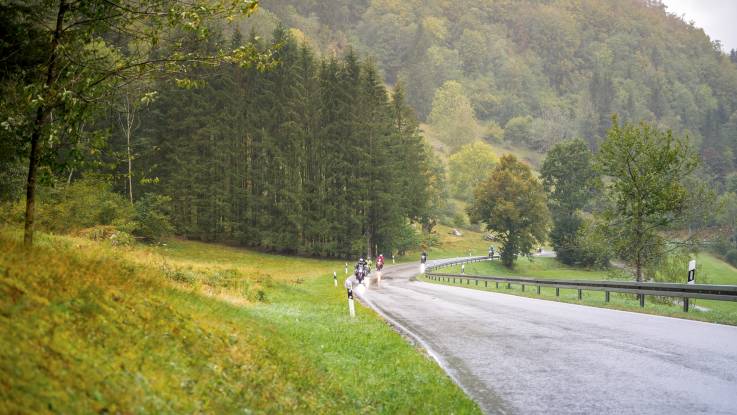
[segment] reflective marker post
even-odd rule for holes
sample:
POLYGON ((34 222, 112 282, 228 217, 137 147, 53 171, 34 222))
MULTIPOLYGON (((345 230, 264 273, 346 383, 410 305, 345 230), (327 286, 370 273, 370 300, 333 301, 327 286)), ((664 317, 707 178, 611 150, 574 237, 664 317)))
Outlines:
MULTIPOLYGON (((687 284, 691 285, 695 284, 695 280, 696 262, 695 260, 690 260, 688 266, 688 271, 687 284)), ((683 302, 683 308, 684 312, 689 312, 689 299, 686 297, 684 297, 683 302)))
POLYGON ((462 264, 461 269, 461 274, 464 275, 465 275, 465 264, 462 264))
POLYGON ((395 264, 395 257, 396 256, 392 255, 392 263, 395 264))
POLYGON ((345 266, 345 273, 347 276, 348 272, 348 265, 346 261, 345 266))
POLYGON ((350 279, 351 278, 347 278, 345 282, 345 286, 347 290, 348 299, 349 311, 351 318, 355 317, 355 309, 353 296, 352 283, 350 279))
POLYGON ((334 286, 337 287, 337 274, 334 270, 333 277, 334 275, 334 286))

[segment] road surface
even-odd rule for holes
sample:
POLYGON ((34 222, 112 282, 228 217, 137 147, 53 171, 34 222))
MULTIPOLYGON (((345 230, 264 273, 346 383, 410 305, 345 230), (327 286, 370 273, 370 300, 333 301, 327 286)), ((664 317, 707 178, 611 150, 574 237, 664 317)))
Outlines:
POLYGON ((597 414, 737 414, 737 327, 548 301, 415 281, 412 277, 419 273, 419 265, 415 263, 384 268, 380 287, 373 286, 363 294, 363 300, 420 342, 481 407, 487 413, 520 414, 554 413, 597 414))

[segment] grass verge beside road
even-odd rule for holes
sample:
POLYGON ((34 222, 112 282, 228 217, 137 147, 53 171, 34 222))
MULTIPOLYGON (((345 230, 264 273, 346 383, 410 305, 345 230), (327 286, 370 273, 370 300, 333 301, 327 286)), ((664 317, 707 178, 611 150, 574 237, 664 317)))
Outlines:
MULTIPOLYGON (((499 289, 490 281, 487 288, 481 280, 478 286, 473 280, 468 284, 464 281, 463 286, 468 288, 557 301, 660 315, 733 325, 737 325, 737 302, 691 299, 692 310, 687 313, 682 311, 682 305, 646 297, 646 307, 641 308, 635 295, 627 294, 611 293, 610 302, 605 302, 603 291, 583 291, 580 301, 576 289, 561 289, 559 298, 555 294, 555 288, 542 287, 539 296, 534 286, 527 286, 524 293, 520 285, 513 285, 508 289, 506 284, 499 283, 499 289)), ((619 270, 589 270, 564 266, 554 258, 520 258, 513 270, 506 269, 499 261, 486 261, 478 263, 466 264, 464 272, 468 275, 481 275, 507 277, 511 276, 577 280, 599 280, 631 278, 619 270)), ((703 253, 696 257, 711 284, 737 285, 737 270, 709 254, 703 253)), ((462 270, 459 266, 438 269, 439 273, 459 274, 462 270)), ((422 281, 438 284, 448 283, 436 281, 421 277, 422 281)))
POLYGON ((344 290, 333 287, 332 270, 342 273, 342 263, 278 256, 207 244, 173 240, 164 247, 113 247, 87 240, 38 234, 36 246, 30 251, 22 249, 19 232, 0 230, 0 413, 472 413, 480 413, 478 408, 433 361, 414 349, 372 311, 358 306, 356 319, 349 319, 344 290))

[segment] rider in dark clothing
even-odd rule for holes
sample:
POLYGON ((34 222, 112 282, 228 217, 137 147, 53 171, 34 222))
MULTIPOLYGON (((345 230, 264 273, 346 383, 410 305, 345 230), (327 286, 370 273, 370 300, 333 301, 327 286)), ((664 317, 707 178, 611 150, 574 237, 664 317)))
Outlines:
POLYGON ((370 268, 366 260, 362 256, 356 264, 355 269, 355 274, 357 279, 360 284, 366 276, 370 273, 370 268))

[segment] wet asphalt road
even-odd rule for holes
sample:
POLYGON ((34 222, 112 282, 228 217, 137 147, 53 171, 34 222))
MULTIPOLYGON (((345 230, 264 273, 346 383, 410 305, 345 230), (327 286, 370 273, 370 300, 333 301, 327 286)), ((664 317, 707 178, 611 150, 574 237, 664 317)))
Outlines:
POLYGON ((385 268, 379 288, 373 285, 363 296, 365 302, 420 340, 445 369, 487 413, 522 414, 552 413, 597 414, 737 414, 737 327, 568 304, 413 281, 411 277, 419 273, 419 265, 415 263, 385 268))

